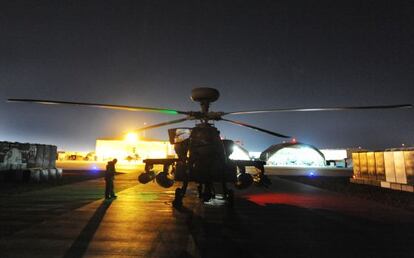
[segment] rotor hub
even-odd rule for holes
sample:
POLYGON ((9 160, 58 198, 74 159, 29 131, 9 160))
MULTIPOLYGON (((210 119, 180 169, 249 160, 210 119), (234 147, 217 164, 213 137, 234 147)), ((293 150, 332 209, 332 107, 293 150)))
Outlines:
POLYGON ((189 120, 208 120, 206 121, 212 120, 216 121, 221 120, 222 116, 226 113, 222 112, 211 112, 203 113, 205 112, 191 111, 193 112, 189 112, 188 117, 189 120))

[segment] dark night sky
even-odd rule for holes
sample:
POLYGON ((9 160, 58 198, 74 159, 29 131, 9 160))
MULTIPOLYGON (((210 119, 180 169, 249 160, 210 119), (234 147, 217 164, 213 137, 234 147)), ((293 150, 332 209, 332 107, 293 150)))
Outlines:
MULTIPOLYGON (((115 136, 135 127, 177 118, 167 115, 65 106, 45 106, 33 104, 5 103, 6 98, 35 98, 172 108, 182 110, 197 110, 199 106, 189 100, 190 90, 196 86, 208 86, 220 89, 221 97, 212 109, 224 111, 269 108, 397 104, 414 103, 414 3, 410 1, 279 1, 275 0, 261 1, 198 1, 30 1, 0 1, 0 140, 50 143, 57 144, 61 149, 80 150, 94 149, 95 138, 115 136)), ((414 143, 414 110, 393 110, 389 111, 363 111, 236 115, 229 117, 295 137, 299 140, 322 148, 360 146, 370 148, 392 147, 414 143)), ((246 147, 253 151, 260 151, 282 139, 219 122, 218 126, 224 136, 243 141, 246 147)), ((155 138, 167 138, 166 127, 146 133, 155 138)))

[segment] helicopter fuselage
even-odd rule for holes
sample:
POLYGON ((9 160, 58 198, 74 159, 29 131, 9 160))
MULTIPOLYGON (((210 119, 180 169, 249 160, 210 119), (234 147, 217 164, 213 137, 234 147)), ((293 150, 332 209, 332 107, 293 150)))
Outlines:
POLYGON ((176 128, 169 130, 170 142, 174 144, 175 151, 177 155, 177 159, 148 159, 144 160, 145 165, 145 172, 141 175, 139 179, 141 183, 147 183, 155 179, 162 187, 169 187, 173 185, 173 181, 193 182, 210 185, 214 183, 235 183, 236 187, 241 188, 245 188, 249 186, 254 182, 261 182, 264 174, 264 166, 265 162, 254 160, 232 160, 228 157, 233 153, 234 142, 226 139, 221 139, 219 131, 213 125, 206 123, 201 123, 192 128, 185 128, 190 131, 188 138, 178 140, 179 136, 176 128), (255 167, 259 172, 252 177, 246 174, 246 167, 249 166, 255 167), (163 165, 162 172, 157 173, 153 171, 154 165, 163 165))

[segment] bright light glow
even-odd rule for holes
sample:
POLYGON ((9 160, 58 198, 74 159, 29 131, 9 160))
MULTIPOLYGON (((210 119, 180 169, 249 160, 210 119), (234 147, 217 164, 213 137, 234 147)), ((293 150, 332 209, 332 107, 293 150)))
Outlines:
POLYGON ((138 140, 138 135, 137 133, 129 132, 131 133, 127 133, 125 137, 125 141, 131 144, 133 144, 137 142, 138 140))
POLYGON ((174 146, 167 141, 147 141, 141 140, 137 137, 138 138, 131 138, 129 141, 125 139, 123 140, 96 140, 96 154, 98 161, 107 161, 112 159, 117 158, 119 164, 129 165, 133 165, 142 163, 142 160, 149 158, 162 158, 175 157, 174 146))
POLYGON ((250 160, 250 156, 238 146, 236 145, 234 145, 233 148, 233 153, 228 157, 232 160, 250 160))
POLYGON ((267 162, 269 165, 282 166, 289 166, 308 167, 310 166, 315 167, 320 167, 325 166, 325 159, 317 151, 312 148, 306 147, 286 147, 281 149, 275 153, 269 158, 267 162))

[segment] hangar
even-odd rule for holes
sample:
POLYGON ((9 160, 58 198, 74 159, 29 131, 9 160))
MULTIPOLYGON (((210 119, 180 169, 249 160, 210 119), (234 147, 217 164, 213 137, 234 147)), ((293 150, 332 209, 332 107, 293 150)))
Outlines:
POLYGON ((281 166, 294 166, 303 167, 307 166, 318 167, 323 167, 326 163, 324 154, 320 150, 313 146, 308 144, 297 142, 284 142, 286 143, 275 144, 271 146, 261 153, 260 159, 266 161, 268 165, 281 166))

